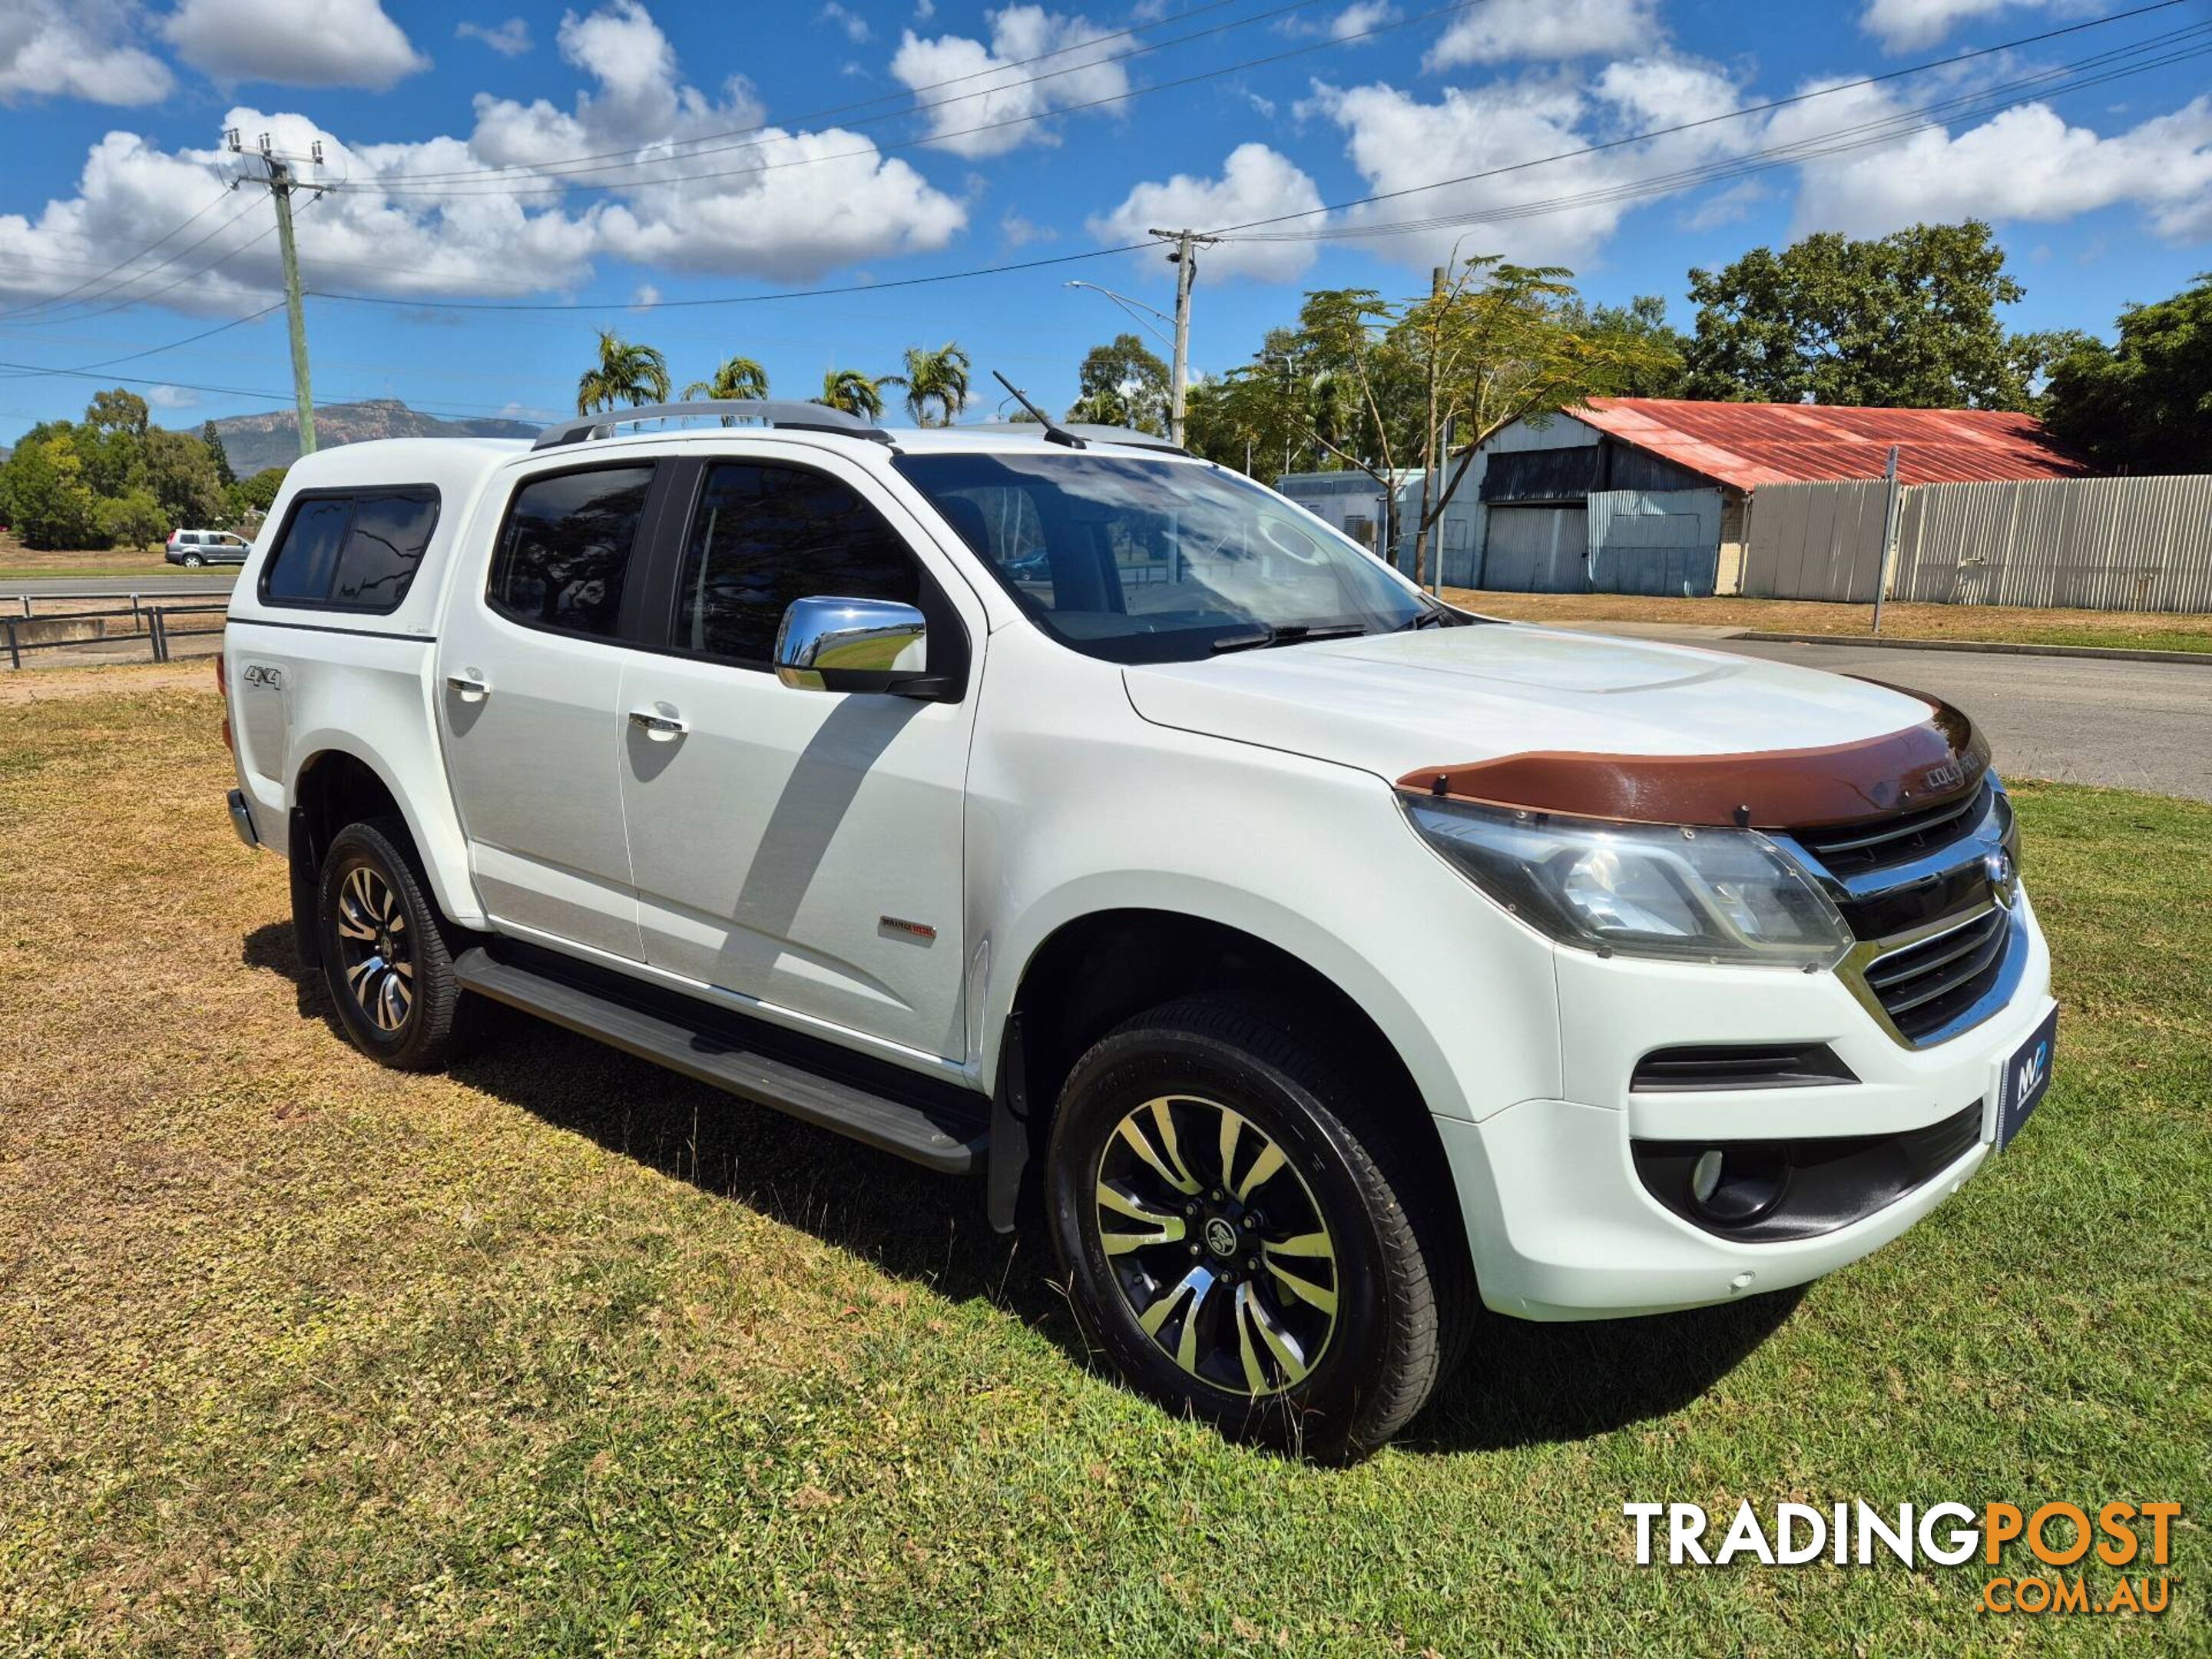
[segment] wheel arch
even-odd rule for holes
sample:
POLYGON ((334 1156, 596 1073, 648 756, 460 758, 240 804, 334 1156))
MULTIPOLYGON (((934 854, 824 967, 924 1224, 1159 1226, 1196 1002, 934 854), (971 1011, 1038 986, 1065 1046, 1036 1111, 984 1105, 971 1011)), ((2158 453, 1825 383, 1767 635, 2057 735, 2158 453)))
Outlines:
POLYGON ((1273 936, 1203 909, 1121 904, 1079 910, 1041 933, 990 1030, 994 1042, 985 1061, 997 1085, 989 1194, 993 1224, 1009 1230, 1024 1171, 1042 1153, 1061 1086, 1080 1055, 1102 1036, 1133 1015, 1200 990, 1236 990, 1279 1004, 1329 1037, 1345 1060, 1401 1105, 1408 1134, 1432 1142, 1440 1162, 1444 1150, 1429 1115, 1438 1108, 1435 1079, 1443 1060, 1385 979, 1355 959, 1350 973, 1295 928, 1273 936))
POLYGON ((424 820, 417 805, 386 763, 365 747, 333 738, 302 746, 307 751, 295 769, 288 794, 288 850, 298 880, 303 875, 310 883, 331 837, 348 823, 392 815, 401 818, 439 908, 448 920, 464 926, 482 926, 483 919, 469 875, 465 849, 457 833, 443 837, 424 820))

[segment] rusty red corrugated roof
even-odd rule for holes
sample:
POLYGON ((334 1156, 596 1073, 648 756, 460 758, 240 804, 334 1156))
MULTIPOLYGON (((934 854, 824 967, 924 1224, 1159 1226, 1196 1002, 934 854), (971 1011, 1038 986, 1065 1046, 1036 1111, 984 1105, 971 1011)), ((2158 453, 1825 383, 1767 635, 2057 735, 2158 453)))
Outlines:
POLYGON ((1606 397, 1571 411, 1577 419, 1726 484, 1749 490, 1761 484, 1881 477, 1889 446, 1898 445, 1902 481, 1911 484, 2079 477, 2093 471, 2082 459, 2056 441, 2033 416, 2006 411, 1898 409, 1606 397))

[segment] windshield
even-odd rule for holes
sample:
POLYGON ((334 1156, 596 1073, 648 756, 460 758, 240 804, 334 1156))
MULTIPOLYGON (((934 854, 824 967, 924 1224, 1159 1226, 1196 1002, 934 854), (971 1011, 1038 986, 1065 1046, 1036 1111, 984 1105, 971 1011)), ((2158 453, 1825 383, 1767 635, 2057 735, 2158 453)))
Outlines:
POLYGON ((1243 478, 1210 466, 1095 453, 1036 454, 905 454, 894 461, 1039 624, 1056 639, 1085 653, 1125 663, 1196 659, 1220 651, 1405 628, 1426 617, 1456 618, 1397 579, 1373 557, 1243 478))

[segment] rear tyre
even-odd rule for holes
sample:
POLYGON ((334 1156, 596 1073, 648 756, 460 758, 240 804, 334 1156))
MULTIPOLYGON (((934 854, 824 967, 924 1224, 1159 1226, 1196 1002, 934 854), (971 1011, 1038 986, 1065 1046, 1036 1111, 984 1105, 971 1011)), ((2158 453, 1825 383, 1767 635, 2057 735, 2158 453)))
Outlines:
POLYGON ((1424 1405, 1444 1366, 1449 1328, 1468 1317, 1470 1279, 1457 1218, 1431 1159, 1416 1159, 1389 1109, 1413 1103, 1377 1100, 1273 1008, 1248 999, 1211 994, 1176 1001, 1128 1020, 1082 1056, 1063 1090, 1047 1154, 1046 1188, 1053 1237, 1087 1330, 1137 1388, 1232 1435, 1334 1461, 1362 1457, 1386 1441, 1424 1405))
POLYGON ((426 1072, 441 1067, 451 1053, 460 993, 438 915, 416 866, 403 821, 390 817, 347 825, 333 837, 321 864, 316 908, 318 939, 325 981, 346 1035, 365 1054, 393 1069, 426 1072))
POLYGON ((188 552, 181 556, 180 562, 184 567, 190 568, 197 568, 204 567, 205 563, 204 558, 199 554, 188 552))

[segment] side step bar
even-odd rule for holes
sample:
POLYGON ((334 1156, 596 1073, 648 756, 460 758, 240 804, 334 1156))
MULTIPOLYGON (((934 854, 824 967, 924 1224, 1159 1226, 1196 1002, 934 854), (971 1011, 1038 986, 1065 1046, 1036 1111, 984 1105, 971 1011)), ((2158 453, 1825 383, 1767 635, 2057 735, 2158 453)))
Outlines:
POLYGON ((585 982, 588 969, 578 975, 546 971, 473 945, 453 957, 453 973, 464 988, 732 1093, 945 1174, 963 1175, 981 1163, 990 1136, 981 1115, 988 1101, 977 1095, 978 1118, 972 1124, 957 1110, 906 1099, 825 1074, 751 1042, 737 1027, 741 1019, 699 1005, 697 1019, 678 1005, 689 1001, 641 985, 635 1000, 585 982))

